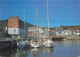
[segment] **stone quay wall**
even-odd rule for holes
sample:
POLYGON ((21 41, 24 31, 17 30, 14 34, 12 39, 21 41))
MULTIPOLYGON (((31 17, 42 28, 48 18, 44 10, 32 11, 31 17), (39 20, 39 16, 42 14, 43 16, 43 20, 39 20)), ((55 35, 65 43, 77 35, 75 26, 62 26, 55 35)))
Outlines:
POLYGON ((15 48, 16 46, 17 48, 17 44, 16 40, 12 40, 14 41, 1 41, 0 44, 0 50, 11 49, 15 48))

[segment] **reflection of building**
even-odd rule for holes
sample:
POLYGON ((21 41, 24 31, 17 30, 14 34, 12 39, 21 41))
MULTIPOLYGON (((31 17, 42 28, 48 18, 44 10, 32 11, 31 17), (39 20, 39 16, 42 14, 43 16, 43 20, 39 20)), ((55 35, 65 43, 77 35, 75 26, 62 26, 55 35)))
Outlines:
POLYGON ((3 40, 1 39, 7 36, 4 34, 7 34, 7 23, 3 21, 0 21, 0 40, 3 40))
POLYGON ((8 34, 18 36, 20 36, 24 34, 25 35, 27 31, 27 27, 26 23, 24 28, 24 22, 20 20, 19 16, 13 16, 9 18, 8 21, 8 34))

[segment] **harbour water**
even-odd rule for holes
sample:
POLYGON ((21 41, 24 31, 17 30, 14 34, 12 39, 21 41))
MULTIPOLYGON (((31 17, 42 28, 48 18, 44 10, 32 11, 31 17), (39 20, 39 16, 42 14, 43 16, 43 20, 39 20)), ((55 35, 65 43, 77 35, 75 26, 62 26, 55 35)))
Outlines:
POLYGON ((45 47, 38 48, 34 49, 36 48, 27 48, 23 49, 17 48, 10 50, 1 51, 0 53, 0 57, 80 57, 80 40, 67 40, 63 41, 55 41, 55 44, 54 48, 43 48, 45 47))

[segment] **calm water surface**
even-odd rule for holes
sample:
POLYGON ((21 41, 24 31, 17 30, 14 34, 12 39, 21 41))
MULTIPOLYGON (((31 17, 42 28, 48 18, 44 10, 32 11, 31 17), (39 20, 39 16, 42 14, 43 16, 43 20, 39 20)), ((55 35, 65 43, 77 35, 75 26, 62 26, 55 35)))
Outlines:
POLYGON ((65 41, 55 41, 55 45, 54 48, 41 48, 33 49, 35 48, 26 49, 28 48, 24 49, 21 49, 17 48, 12 50, 8 50, 1 52, 0 53, 0 57, 80 57, 80 40, 67 40, 65 41))

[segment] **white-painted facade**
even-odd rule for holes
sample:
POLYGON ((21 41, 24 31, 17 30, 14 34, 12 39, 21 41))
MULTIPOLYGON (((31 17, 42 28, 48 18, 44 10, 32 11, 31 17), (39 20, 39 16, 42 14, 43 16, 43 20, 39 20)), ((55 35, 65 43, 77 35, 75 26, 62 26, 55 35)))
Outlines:
POLYGON ((25 34, 26 32, 26 30, 18 28, 8 28, 8 34, 25 34))
POLYGON ((76 34, 76 37, 80 37, 80 30, 75 30, 74 33, 75 36, 76 34))
POLYGON ((43 29, 42 28, 34 27, 29 27, 28 30, 28 32, 37 31, 39 31, 39 33, 43 33, 43 29))
POLYGON ((62 36, 69 36, 73 34, 73 31, 71 30, 63 30, 61 33, 62 36))

